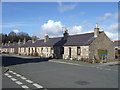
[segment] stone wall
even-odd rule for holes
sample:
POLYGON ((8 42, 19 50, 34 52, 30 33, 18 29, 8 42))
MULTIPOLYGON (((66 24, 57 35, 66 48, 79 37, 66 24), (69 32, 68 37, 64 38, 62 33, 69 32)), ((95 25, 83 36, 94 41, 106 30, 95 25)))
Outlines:
POLYGON ((36 47, 38 55, 42 57, 53 57, 53 55, 51 49, 53 47, 36 47))
POLYGON ((115 57, 114 45, 112 41, 108 38, 104 32, 103 32, 100 34, 99 35, 90 45, 90 50, 89 48, 90 52, 89 53, 90 59, 94 59, 93 58, 94 55, 96 59, 99 59, 98 53, 98 49, 107 49, 107 53, 108 51, 107 55, 107 59, 110 60, 114 59, 115 58, 114 55, 115 57))
POLYGON ((80 60, 82 58, 89 58, 89 46, 64 46, 64 52, 63 59, 71 59, 69 58, 73 59, 77 59, 80 60), (80 55, 77 55, 77 47, 80 47, 81 51, 80 55), (70 52, 69 53, 69 48, 71 48, 71 58, 69 54, 70 52))
POLYGON ((81 57, 87 59, 85 58, 89 58, 89 46, 81 46, 81 57))

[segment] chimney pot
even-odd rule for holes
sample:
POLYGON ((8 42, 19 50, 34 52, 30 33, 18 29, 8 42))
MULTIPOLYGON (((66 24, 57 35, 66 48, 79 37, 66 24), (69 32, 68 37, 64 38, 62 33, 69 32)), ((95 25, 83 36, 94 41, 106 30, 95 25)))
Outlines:
POLYGON ((46 42, 50 39, 49 38, 48 34, 45 34, 45 37, 44 42, 46 42))
POLYGON ((66 28, 64 28, 64 34, 63 32, 64 38, 64 40, 67 40, 69 33, 68 34, 68 29, 66 28))
POLYGON ((99 32, 98 23, 96 23, 96 25, 94 29, 94 37, 98 37, 99 36, 99 32))

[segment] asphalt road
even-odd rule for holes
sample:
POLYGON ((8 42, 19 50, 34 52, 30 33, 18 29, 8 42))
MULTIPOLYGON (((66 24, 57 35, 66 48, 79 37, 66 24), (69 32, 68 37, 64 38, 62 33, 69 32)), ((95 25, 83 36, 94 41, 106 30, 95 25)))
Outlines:
POLYGON ((10 56, 3 56, 2 59, 2 63, 4 67, 3 69, 2 82, 3 80, 2 88, 28 88, 32 89, 43 88, 118 88, 118 65, 110 65, 96 64, 92 64, 81 62, 66 61, 62 60, 52 59, 44 59, 36 58, 24 57, 16 56, 18 57, 10 56), (9 70, 8 72, 4 72, 7 70, 5 67, 9 68, 9 70))

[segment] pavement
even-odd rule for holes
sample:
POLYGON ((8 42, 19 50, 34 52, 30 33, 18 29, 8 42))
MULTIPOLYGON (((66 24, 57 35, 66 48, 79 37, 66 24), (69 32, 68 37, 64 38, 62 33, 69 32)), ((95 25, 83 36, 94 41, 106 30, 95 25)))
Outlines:
POLYGON ((92 64, 79 61, 81 62, 79 62, 56 59, 40 59, 39 57, 29 58, 31 57, 13 56, 9 56, 5 55, 7 56, 3 56, 2 62, 4 67, 5 67, 4 69, 5 71, 8 69, 10 69, 6 72, 2 74, 3 78, 2 77, 3 83, 2 87, 5 88, 27 88, 31 89, 44 88, 118 88, 118 69, 119 65, 115 63, 105 64, 92 64), (5 69, 6 68, 7 66, 7 69, 5 69))

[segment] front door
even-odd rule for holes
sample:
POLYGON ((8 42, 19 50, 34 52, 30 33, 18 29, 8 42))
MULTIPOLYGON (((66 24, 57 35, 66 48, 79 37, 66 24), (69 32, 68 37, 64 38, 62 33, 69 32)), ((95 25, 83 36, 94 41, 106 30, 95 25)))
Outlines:
POLYGON ((69 58, 71 58, 71 48, 69 48, 69 58))

